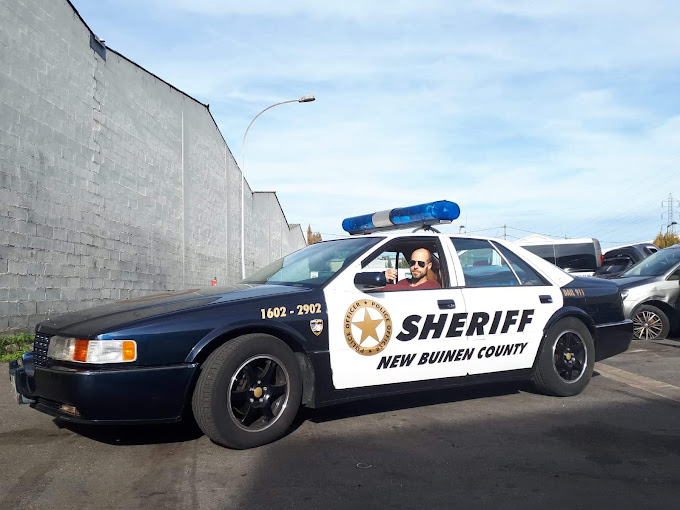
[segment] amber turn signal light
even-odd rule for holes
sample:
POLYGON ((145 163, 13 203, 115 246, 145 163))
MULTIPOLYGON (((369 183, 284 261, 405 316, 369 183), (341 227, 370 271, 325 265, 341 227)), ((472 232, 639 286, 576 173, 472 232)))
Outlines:
POLYGON ((122 349, 123 361, 134 361, 136 358, 136 343, 133 341, 122 341, 122 349))
POLYGON ((75 344, 73 355, 73 361, 86 362, 87 358, 89 344, 89 340, 83 339, 76 339, 75 344))

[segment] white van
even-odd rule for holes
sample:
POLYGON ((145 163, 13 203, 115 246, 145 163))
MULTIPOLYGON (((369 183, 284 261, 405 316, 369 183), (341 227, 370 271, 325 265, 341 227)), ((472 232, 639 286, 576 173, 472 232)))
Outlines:
POLYGON ((517 244, 566 271, 577 276, 591 276, 601 266, 603 257, 599 241, 594 238, 564 239, 552 239, 541 236, 530 236, 530 237, 518 240, 517 244))

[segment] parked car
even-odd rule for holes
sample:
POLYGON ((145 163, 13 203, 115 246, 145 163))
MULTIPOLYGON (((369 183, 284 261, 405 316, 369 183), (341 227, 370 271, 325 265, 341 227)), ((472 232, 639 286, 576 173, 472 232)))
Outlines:
POLYGON ((607 279, 618 278, 627 270, 635 264, 652 254, 658 251, 657 247, 650 243, 640 243, 616 248, 607 252, 603 255, 602 265, 594 272, 593 276, 607 279))
POLYGON ((591 276, 600 266, 602 262, 602 253, 599 241, 593 238, 583 238, 581 239, 542 239, 535 241, 518 241, 519 245, 560 268, 576 276, 591 276))
POLYGON ((680 325, 680 244, 656 252, 638 263, 622 274, 621 278, 611 280, 618 284, 623 298, 625 316, 633 321, 634 337, 643 340, 652 340, 664 338, 668 335, 669 331, 680 325))

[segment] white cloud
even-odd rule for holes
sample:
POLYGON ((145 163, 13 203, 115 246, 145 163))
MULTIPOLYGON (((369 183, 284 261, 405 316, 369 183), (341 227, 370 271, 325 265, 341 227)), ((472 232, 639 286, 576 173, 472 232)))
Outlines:
POLYGON ((309 93, 317 95, 316 103, 287 105, 269 111, 255 123, 249 135, 246 174, 254 189, 276 189, 289 221, 310 224, 323 232, 338 232, 343 216, 444 198, 459 201, 469 230, 505 224, 528 230, 574 236, 617 235, 631 241, 649 238, 662 222, 660 202, 672 191, 680 198, 680 101, 676 92, 680 81, 680 40, 677 36, 680 4, 660 1, 632 2, 558 0, 549 2, 485 0, 477 2, 426 1, 359 2, 178 0, 125 2, 130 11, 120 12, 119 1, 108 16, 101 2, 75 1, 92 28, 103 23, 109 44, 191 95, 208 103, 232 151, 239 158, 242 133, 254 115, 267 105, 309 93))

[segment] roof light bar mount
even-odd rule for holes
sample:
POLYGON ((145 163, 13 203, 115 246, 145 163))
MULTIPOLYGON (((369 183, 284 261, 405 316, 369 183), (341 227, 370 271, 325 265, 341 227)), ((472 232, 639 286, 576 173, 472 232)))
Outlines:
MULTIPOLYGON (((423 225, 418 227, 413 230, 412 233, 413 233, 417 232, 421 230, 426 231, 437 233, 441 233, 440 231, 432 227, 433 226, 429 224, 425 224, 423 225)), ((440 222, 443 223, 452 223, 449 221, 445 221, 447 222, 440 222)))

